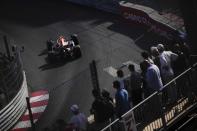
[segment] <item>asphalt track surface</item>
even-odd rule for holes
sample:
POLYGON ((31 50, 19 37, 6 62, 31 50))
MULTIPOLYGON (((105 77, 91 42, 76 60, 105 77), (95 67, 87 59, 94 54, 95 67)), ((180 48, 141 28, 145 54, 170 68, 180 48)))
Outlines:
POLYGON ((98 69, 100 87, 108 89, 114 97, 114 89, 112 89, 112 82, 116 79, 104 71, 103 69, 111 66, 114 67, 118 67, 122 65, 122 63, 130 60, 137 64, 142 60, 140 52, 149 48, 150 46, 166 40, 153 32, 147 32, 148 29, 135 25, 129 24, 120 16, 108 13, 91 8, 64 2, 40 1, 20 1, 8 2, 0 4, 0 16, 1 48, 3 51, 3 46, 2 35, 7 35, 9 39, 10 44, 15 44, 19 46, 24 46, 25 50, 22 54, 24 65, 24 69, 26 72, 27 80, 30 91, 37 91, 43 89, 50 91, 50 97, 48 106, 37 125, 37 130, 47 126, 50 126, 56 119, 61 118, 65 120, 69 120, 71 113, 69 109, 72 104, 78 104, 82 112, 84 112, 88 117, 93 98, 91 94, 92 86, 89 67, 89 63, 94 59, 97 63, 98 69), (73 33, 78 34, 82 52, 82 58, 64 63, 49 64, 47 61, 46 48, 46 40, 51 39, 49 38, 55 39, 62 34, 68 37, 73 33))

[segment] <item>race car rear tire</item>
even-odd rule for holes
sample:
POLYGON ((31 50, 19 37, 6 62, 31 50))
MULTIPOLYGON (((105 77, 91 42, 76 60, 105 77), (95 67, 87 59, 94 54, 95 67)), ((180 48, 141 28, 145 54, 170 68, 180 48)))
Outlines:
POLYGON ((53 47, 54 43, 50 40, 48 40, 46 44, 47 45, 47 49, 48 51, 52 51, 53 49, 53 47))
POLYGON ((50 51, 49 50, 48 55, 49 62, 51 62, 55 61, 56 57, 54 53, 55 52, 50 51))
POLYGON ((75 47, 73 50, 73 51, 75 58, 80 58, 82 54, 81 51, 80 47, 75 47))

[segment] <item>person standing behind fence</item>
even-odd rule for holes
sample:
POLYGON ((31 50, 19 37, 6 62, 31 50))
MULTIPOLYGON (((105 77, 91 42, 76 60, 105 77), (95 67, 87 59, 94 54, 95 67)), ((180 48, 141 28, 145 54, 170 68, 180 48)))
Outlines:
POLYGON ((138 103, 142 101, 142 87, 141 89, 142 85, 142 77, 140 73, 135 70, 135 66, 132 64, 131 63, 128 67, 129 71, 131 72, 130 74, 130 78, 128 92, 130 92, 130 98, 131 96, 130 100, 132 101, 133 105, 134 106, 138 104, 138 103))
POLYGON ((147 65, 146 62, 153 63, 148 54, 149 53, 143 52, 142 51, 141 55, 144 59, 140 64, 141 73, 142 79, 142 88, 144 93, 142 94, 144 94, 143 98, 146 98, 148 96, 146 95, 150 95, 149 94, 146 81, 145 79, 146 75, 145 77, 147 69, 147 65))
POLYGON ((164 45, 160 44, 158 44, 157 47, 160 54, 159 56, 160 60, 160 63, 161 75, 163 79, 163 83, 165 84, 169 82, 169 81, 173 79, 174 75, 174 72, 172 68, 172 62, 174 62, 178 57, 178 55, 170 51, 165 51, 164 45))
MULTIPOLYGON (((180 48, 183 53, 186 57, 189 62, 190 62, 190 61, 191 57, 190 59, 191 51, 191 50, 189 46, 184 42, 180 42, 179 45, 180 43, 180 48)), ((190 64, 191 64, 192 63, 190 63, 190 64)))
POLYGON ((117 117, 120 117, 125 113, 131 109, 131 108, 128 97, 128 93, 125 89, 120 87, 120 82, 116 80, 116 81, 113 82, 113 88, 117 89, 116 90, 115 98, 116 104, 115 103, 116 107, 115 105, 116 113, 117 117))
POLYGON ((145 77, 146 83, 147 83, 147 87, 149 95, 150 95, 156 91, 159 91, 163 89, 163 84, 162 82, 159 68, 154 64, 150 64, 147 60, 146 62, 147 70, 145 77))
POLYGON ((73 124, 75 128, 76 131, 86 131, 87 129, 87 123, 88 123, 87 119, 84 114, 85 113, 81 113, 79 110, 79 109, 78 105, 74 104, 76 105, 72 105, 70 108, 71 112, 72 110, 73 115, 70 120, 69 123, 69 124, 73 124))
MULTIPOLYGON (((163 83, 166 84, 171 81, 174 77, 174 72, 172 68, 172 64, 178 57, 178 55, 170 51, 165 51, 164 45, 162 44, 158 44, 157 47, 160 54, 159 56, 160 60, 161 78, 162 76, 163 83)), ((177 96, 177 91, 175 86, 175 82, 172 82, 167 88, 166 86, 167 90, 168 103, 172 103, 176 102, 177 96)))
POLYGON ((126 82, 124 78, 124 74, 122 70, 120 68, 118 71, 117 69, 117 74, 118 80, 120 83, 120 87, 125 89, 126 87, 126 82))
POLYGON ((147 60, 149 63, 153 64, 154 63, 152 59, 147 51, 143 51, 141 54, 141 56, 145 59, 143 60, 147 60))
POLYGON ((172 63, 173 65, 174 75, 177 76, 184 72, 189 66, 188 67, 189 64, 187 60, 187 58, 185 54, 181 51, 180 46, 179 44, 175 44, 174 47, 174 48, 173 52, 177 54, 178 56, 178 58, 172 63))
POLYGON ((105 100, 110 101, 112 103, 113 103, 113 99, 110 95, 109 91, 105 90, 107 89, 102 89, 102 93, 101 91, 102 96, 105 100))
POLYGON ((90 128, 91 128, 91 131, 98 131, 105 127, 108 123, 109 125, 109 119, 111 116, 111 112, 113 112, 113 110, 108 107, 110 106, 107 106, 107 102, 105 100, 101 95, 100 91, 96 89, 93 89, 92 93, 95 99, 90 110, 91 114, 94 114, 94 119, 95 121, 90 128))
MULTIPOLYGON (((174 50, 173 50, 177 55, 178 53, 178 57, 174 63, 173 61, 173 65, 174 75, 177 76, 184 72, 188 67, 189 69, 189 60, 188 62, 187 58, 183 52, 181 51, 180 46, 179 44, 175 44, 174 46, 174 50)), ((177 97, 182 97, 186 95, 187 95, 187 89, 189 85, 189 78, 188 73, 186 74, 184 74, 179 77, 176 81, 176 83, 178 91, 178 95, 180 95, 177 97)))
POLYGON ((104 98, 104 99, 106 103, 105 102, 106 109, 107 107, 109 111, 107 112, 110 112, 106 114, 110 116, 108 116, 112 121, 114 119, 115 111, 115 106, 113 100, 113 98, 111 97, 109 92, 105 89, 103 89, 101 93, 103 98, 104 98))
POLYGON ((158 50, 157 47, 153 46, 150 48, 151 54, 154 58, 153 60, 154 64, 160 69, 161 72, 160 66, 161 68, 160 59, 159 55, 160 55, 158 50))

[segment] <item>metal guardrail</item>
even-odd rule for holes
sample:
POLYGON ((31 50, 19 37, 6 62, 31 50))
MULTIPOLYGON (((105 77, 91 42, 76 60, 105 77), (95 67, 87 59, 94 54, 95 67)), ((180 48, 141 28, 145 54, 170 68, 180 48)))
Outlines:
POLYGON ((20 55, 20 51, 16 50, 12 53, 14 54, 12 57, 8 58, 4 55, 1 54, 0 63, 1 61, 0 76, 0 80, 1 98, 0 103, 1 101, 0 114, 0 131, 5 131, 9 130, 12 126, 14 126, 24 112, 26 108, 26 97, 28 97, 28 91, 27 87, 26 78, 25 74, 22 68, 22 63, 20 55), (6 96, 3 98, 2 100, 2 96, 6 96))
MULTIPOLYGON (((187 113, 191 109, 197 105, 196 101, 197 101, 196 93, 197 93, 196 87, 197 85, 197 63, 196 63, 179 75, 167 83, 162 91, 157 91, 145 99, 119 118, 116 119, 100 131, 105 131, 109 129, 113 129, 113 131, 117 131, 117 128, 113 128, 113 127, 117 127, 124 117, 131 113, 135 114, 134 115, 135 121, 136 124, 133 126, 136 126, 137 130, 142 131, 147 131, 166 130, 166 129, 183 115, 187 113)), ((120 130, 119 128, 118 131, 125 131, 125 129, 120 130)))
POLYGON ((9 101, 9 104, 5 106, 1 111, 0 109, 0 130, 2 131, 6 131, 10 129, 19 119, 24 112, 26 108, 26 97, 28 97, 28 92, 26 80, 25 74, 23 71, 23 82, 20 89, 16 95, 11 101, 10 103, 9 101))
MULTIPOLYGON (((4 103, 7 103, 12 100, 12 99, 20 89, 21 85, 23 81, 23 77, 22 64, 20 56, 20 51, 16 51, 15 53, 14 51, 14 57, 13 55, 11 59, 6 58, 6 56, 4 56, 1 60, 3 67, 0 68, 0 86, 1 92, 5 95, 6 99, 4 103)), ((4 106, 6 105, 1 105, 4 106)))

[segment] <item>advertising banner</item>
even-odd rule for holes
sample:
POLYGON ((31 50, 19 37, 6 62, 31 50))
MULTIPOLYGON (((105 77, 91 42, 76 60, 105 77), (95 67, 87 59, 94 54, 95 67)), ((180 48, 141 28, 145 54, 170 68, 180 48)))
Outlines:
POLYGON ((125 131, 137 131, 135 120, 133 112, 128 113, 125 117, 124 115, 123 119, 125 131))
POLYGON ((179 39, 179 36, 180 32, 175 29, 171 27, 167 24, 163 23, 160 22, 155 19, 151 18, 151 15, 141 10, 140 10, 130 7, 122 5, 120 5, 120 8, 122 16, 130 23, 135 24, 140 24, 138 25, 143 26, 151 28, 151 32, 152 31, 164 37, 169 40, 172 40, 179 39))

